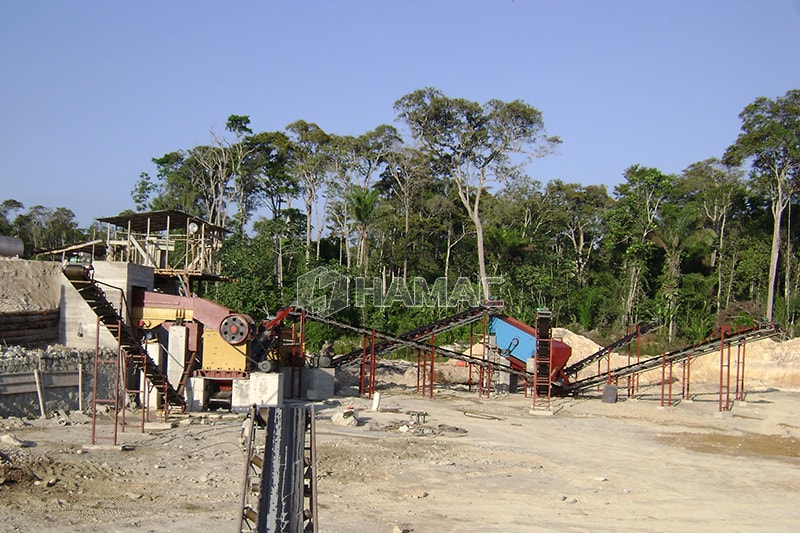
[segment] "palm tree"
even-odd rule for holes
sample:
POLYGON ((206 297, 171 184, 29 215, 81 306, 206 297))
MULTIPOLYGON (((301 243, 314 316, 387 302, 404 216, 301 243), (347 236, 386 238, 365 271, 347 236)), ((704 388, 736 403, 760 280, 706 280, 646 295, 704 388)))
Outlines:
POLYGON ((368 247, 367 230, 373 219, 374 215, 379 203, 379 191, 376 189, 368 189, 359 185, 355 185, 348 193, 346 198, 358 237, 357 258, 357 262, 356 266, 362 269, 362 273, 366 275, 368 264, 368 247))

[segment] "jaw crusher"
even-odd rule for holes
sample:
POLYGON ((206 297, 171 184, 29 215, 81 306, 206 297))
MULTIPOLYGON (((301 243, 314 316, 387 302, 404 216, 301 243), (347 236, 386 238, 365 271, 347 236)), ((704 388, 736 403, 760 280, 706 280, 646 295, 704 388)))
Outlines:
POLYGON ((282 327, 284 315, 280 314, 273 319, 257 323, 248 315, 234 312, 226 307, 202 298, 173 295, 140 290, 132 299, 131 317, 138 328, 145 332, 150 343, 156 343, 172 380, 179 383, 178 392, 183 394, 191 378, 202 378, 204 409, 216 404, 223 407, 231 403, 233 380, 249 378, 251 372, 273 372, 278 370, 282 351, 282 327))

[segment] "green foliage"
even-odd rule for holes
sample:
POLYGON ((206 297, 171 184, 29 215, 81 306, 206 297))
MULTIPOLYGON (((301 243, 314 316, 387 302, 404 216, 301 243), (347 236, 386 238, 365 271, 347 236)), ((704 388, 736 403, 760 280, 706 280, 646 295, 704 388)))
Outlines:
POLYGON ((14 231, 13 226, 9 217, 15 212, 24 209, 24 205, 19 201, 12 199, 5 199, 0 205, 0 235, 10 235, 14 231))
POLYGON ((600 325, 604 325, 600 319, 603 303, 607 301, 610 295, 610 289, 605 286, 599 285, 597 286, 586 286, 581 288, 576 291, 573 297, 575 313, 575 320, 586 330, 590 330, 600 325))
POLYGON ((226 241, 221 256, 223 272, 234 281, 215 284, 208 296, 219 303, 237 311, 251 315, 255 319, 261 319, 275 312, 284 306, 279 297, 275 281, 273 245, 269 238, 262 236, 252 238, 238 234, 226 241))
POLYGON ((79 228, 74 214, 70 209, 59 207, 54 209, 38 205, 31 207, 24 213, 20 213, 9 223, 6 215, 13 211, 20 211, 25 207, 15 200, 5 200, 0 210, 0 225, 5 224, 7 232, 20 238, 24 244, 26 257, 31 257, 47 251, 58 249, 85 240, 86 235, 84 231, 79 228))
MULTIPOLYGON (((229 225, 237 231, 223 247, 223 272, 238 281, 213 287, 211 295, 233 308, 261 317, 294 302, 297 276, 320 265, 352 278, 406 279, 466 278, 476 285, 483 264, 486 274, 505 280, 492 290, 507 303, 506 313, 531 324, 538 306, 552 309, 556 324, 570 324, 612 340, 629 326, 660 316, 666 323, 656 349, 704 339, 717 323, 741 322, 763 315, 769 284, 768 268, 777 184, 791 200, 797 176, 797 90, 775 100, 758 99, 742 112, 742 133, 722 160, 713 157, 691 164, 677 177, 643 165, 630 165, 611 196, 604 187, 553 180, 544 184, 525 174, 525 163, 551 152, 561 139, 546 135, 541 112, 524 102, 491 100, 481 104, 426 88, 406 94, 395 103, 396 114, 412 136, 403 140, 395 128, 383 124, 360 135, 336 135, 302 119, 287 126, 284 132, 253 132, 247 115, 231 115, 225 125, 231 141, 215 135, 210 145, 178 149, 155 160, 157 175, 142 174, 132 194, 138 208, 176 208, 205 217, 230 214, 229 225), (209 165, 225 155, 227 165, 209 165), (741 178, 750 169, 750 182, 741 178)), ((409 308, 402 305, 356 307, 352 304, 333 316, 338 320, 397 334, 457 312, 455 308, 409 308)), ((307 331, 308 348, 317 351, 324 340, 335 340, 338 354, 360 346, 362 338, 315 323, 307 331)), ((789 282, 790 302, 778 299, 780 319, 795 321, 798 282, 776 277, 776 287, 789 282)), ((791 232, 781 223, 783 243, 797 250, 800 221, 793 214, 791 232)), ((436 341, 466 340, 470 332, 461 329, 436 341)))

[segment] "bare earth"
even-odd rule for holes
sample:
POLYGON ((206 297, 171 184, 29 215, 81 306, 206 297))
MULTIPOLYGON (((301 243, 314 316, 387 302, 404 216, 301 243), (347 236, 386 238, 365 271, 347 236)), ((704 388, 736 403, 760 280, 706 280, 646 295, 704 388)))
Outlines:
MULTIPOLYGON (((600 402, 599 395, 554 400, 552 415, 530 414, 530 400, 518 394, 482 399, 462 386, 438 386, 433 399, 421 398, 406 384, 396 384, 389 375, 381 388, 380 410, 374 413, 368 400, 343 396, 317 405, 319 530, 326 532, 561 531, 796 531, 800 518, 800 393, 755 386, 727 417, 719 416, 716 386, 693 385, 694 401, 660 409, 660 386, 641 389, 639 399, 622 399, 614 405, 600 402), (356 407, 360 423, 356 428, 333 425, 330 416, 348 406, 356 407), (413 412, 428 413, 417 424, 413 412)), ((177 427, 145 433, 127 430, 119 440, 132 445, 132 451, 89 449, 91 423, 60 426, 56 420, 0 420, 0 479, 0 531, 236 531, 244 462, 241 444, 241 416, 200 414, 172 417, 177 427), (32 447, 13 446, 10 435, 32 447)))

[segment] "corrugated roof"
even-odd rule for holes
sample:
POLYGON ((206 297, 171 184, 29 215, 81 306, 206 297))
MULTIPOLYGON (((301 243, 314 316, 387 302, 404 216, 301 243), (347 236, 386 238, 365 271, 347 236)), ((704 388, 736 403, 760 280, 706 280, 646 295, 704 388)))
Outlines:
POLYGON ((123 228, 128 228, 129 223, 132 231, 139 233, 145 233, 148 229, 148 219, 149 221, 149 230, 152 232, 166 230, 168 226, 171 229, 185 229, 189 222, 194 222, 200 225, 204 225, 213 229, 224 232, 229 231, 224 228, 215 225, 203 219, 188 214, 178 210, 163 210, 149 212, 98 218, 98 222, 105 222, 123 228))

